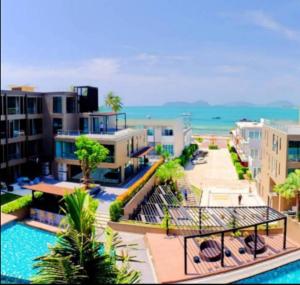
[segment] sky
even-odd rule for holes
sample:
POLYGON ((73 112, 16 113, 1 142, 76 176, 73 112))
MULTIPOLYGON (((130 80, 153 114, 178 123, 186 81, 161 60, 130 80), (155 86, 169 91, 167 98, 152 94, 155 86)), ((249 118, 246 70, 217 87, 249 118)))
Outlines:
POLYGON ((71 86, 82 85, 98 86, 101 100, 111 90, 121 97, 126 105, 157 105, 170 101, 189 101, 203 100, 213 104, 219 104, 235 101, 245 101, 253 103, 265 103, 278 100, 287 100, 300 105, 300 0, 253 0, 249 1, 229 0, 83 0, 1 0, 1 89, 7 89, 12 85, 34 85, 37 91, 69 91, 71 86))

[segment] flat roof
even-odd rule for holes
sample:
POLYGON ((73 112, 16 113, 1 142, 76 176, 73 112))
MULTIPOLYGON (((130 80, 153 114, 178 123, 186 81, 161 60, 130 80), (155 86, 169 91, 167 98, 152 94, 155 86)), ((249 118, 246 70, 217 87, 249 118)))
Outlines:
POLYGON ((63 196, 66 194, 70 194, 76 191, 75 190, 75 189, 68 188, 64 188, 49 184, 44 183, 40 183, 35 185, 28 185, 23 187, 25 188, 34 191, 50 194, 50 195, 63 196))

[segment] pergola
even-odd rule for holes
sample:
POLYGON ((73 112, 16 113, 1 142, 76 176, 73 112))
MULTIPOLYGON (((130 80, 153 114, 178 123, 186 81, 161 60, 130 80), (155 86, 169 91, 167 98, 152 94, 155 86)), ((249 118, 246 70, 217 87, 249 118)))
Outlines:
POLYGON ((265 230, 267 237, 269 234, 269 224, 275 222, 280 221, 284 221, 283 236, 283 249, 286 249, 287 217, 274 209, 268 206, 214 207, 186 206, 181 206, 179 202, 172 192, 167 188, 159 186, 151 193, 139 207, 131 218, 144 222, 161 224, 164 214, 164 209, 167 208, 171 219, 171 224, 176 226, 176 228, 184 237, 184 260, 185 272, 187 275, 187 243, 189 239, 202 238, 206 238, 213 235, 221 235, 221 266, 224 267, 224 236, 228 233, 249 228, 254 228, 254 250, 253 255, 255 259, 258 240, 258 227, 265 224, 265 230))
POLYGON ((68 188, 64 188, 48 184, 44 183, 38 183, 40 184, 30 185, 25 186, 23 187, 32 191, 32 201, 36 200, 35 199, 34 192, 40 192, 45 193, 51 195, 59 196, 63 196, 66 194, 70 194, 74 192, 76 190, 68 188))

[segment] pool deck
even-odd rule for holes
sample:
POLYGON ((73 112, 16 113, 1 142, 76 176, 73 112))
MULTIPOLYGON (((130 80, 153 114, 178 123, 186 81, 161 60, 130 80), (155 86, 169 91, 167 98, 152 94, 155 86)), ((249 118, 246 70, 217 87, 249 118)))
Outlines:
POLYGON ((62 230, 61 229, 57 227, 43 223, 37 221, 31 220, 23 220, 24 224, 43 230, 54 233, 57 233, 62 230))
POLYGON ((1 213, 1 226, 2 226, 10 222, 17 220, 17 217, 13 215, 1 213))
POLYGON ((195 243, 191 240, 188 241, 188 254, 187 263, 188 265, 187 276, 184 272, 184 260, 183 237, 167 237, 161 234, 151 234, 147 233, 145 237, 146 243, 152 256, 156 275, 160 283, 166 283, 183 282, 188 280, 197 279, 210 276, 216 276, 221 273, 235 271, 242 268, 247 268, 251 265, 253 265, 299 250, 299 245, 287 240, 287 250, 282 250, 282 235, 280 234, 264 236, 266 243, 268 247, 265 253, 257 255, 257 257, 254 261, 253 255, 246 253, 242 255, 238 253, 238 249, 243 246, 241 239, 235 239, 231 237, 225 237, 225 247, 230 249, 232 253, 232 257, 225 257, 224 262, 226 267, 221 267, 220 261, 216 262, 206 262, 202 260, 198 265, 193 262, 193 256, 199 256, 199 250, 195 243))

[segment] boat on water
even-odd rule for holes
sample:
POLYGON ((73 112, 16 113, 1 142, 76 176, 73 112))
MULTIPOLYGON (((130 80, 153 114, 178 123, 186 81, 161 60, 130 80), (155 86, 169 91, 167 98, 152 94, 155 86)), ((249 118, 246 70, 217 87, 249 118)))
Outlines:
POLYGON ((217 120, 221 119, 221 117, 219 116, 214 116, 216 117, 212 117, 212 119, 217 120))

